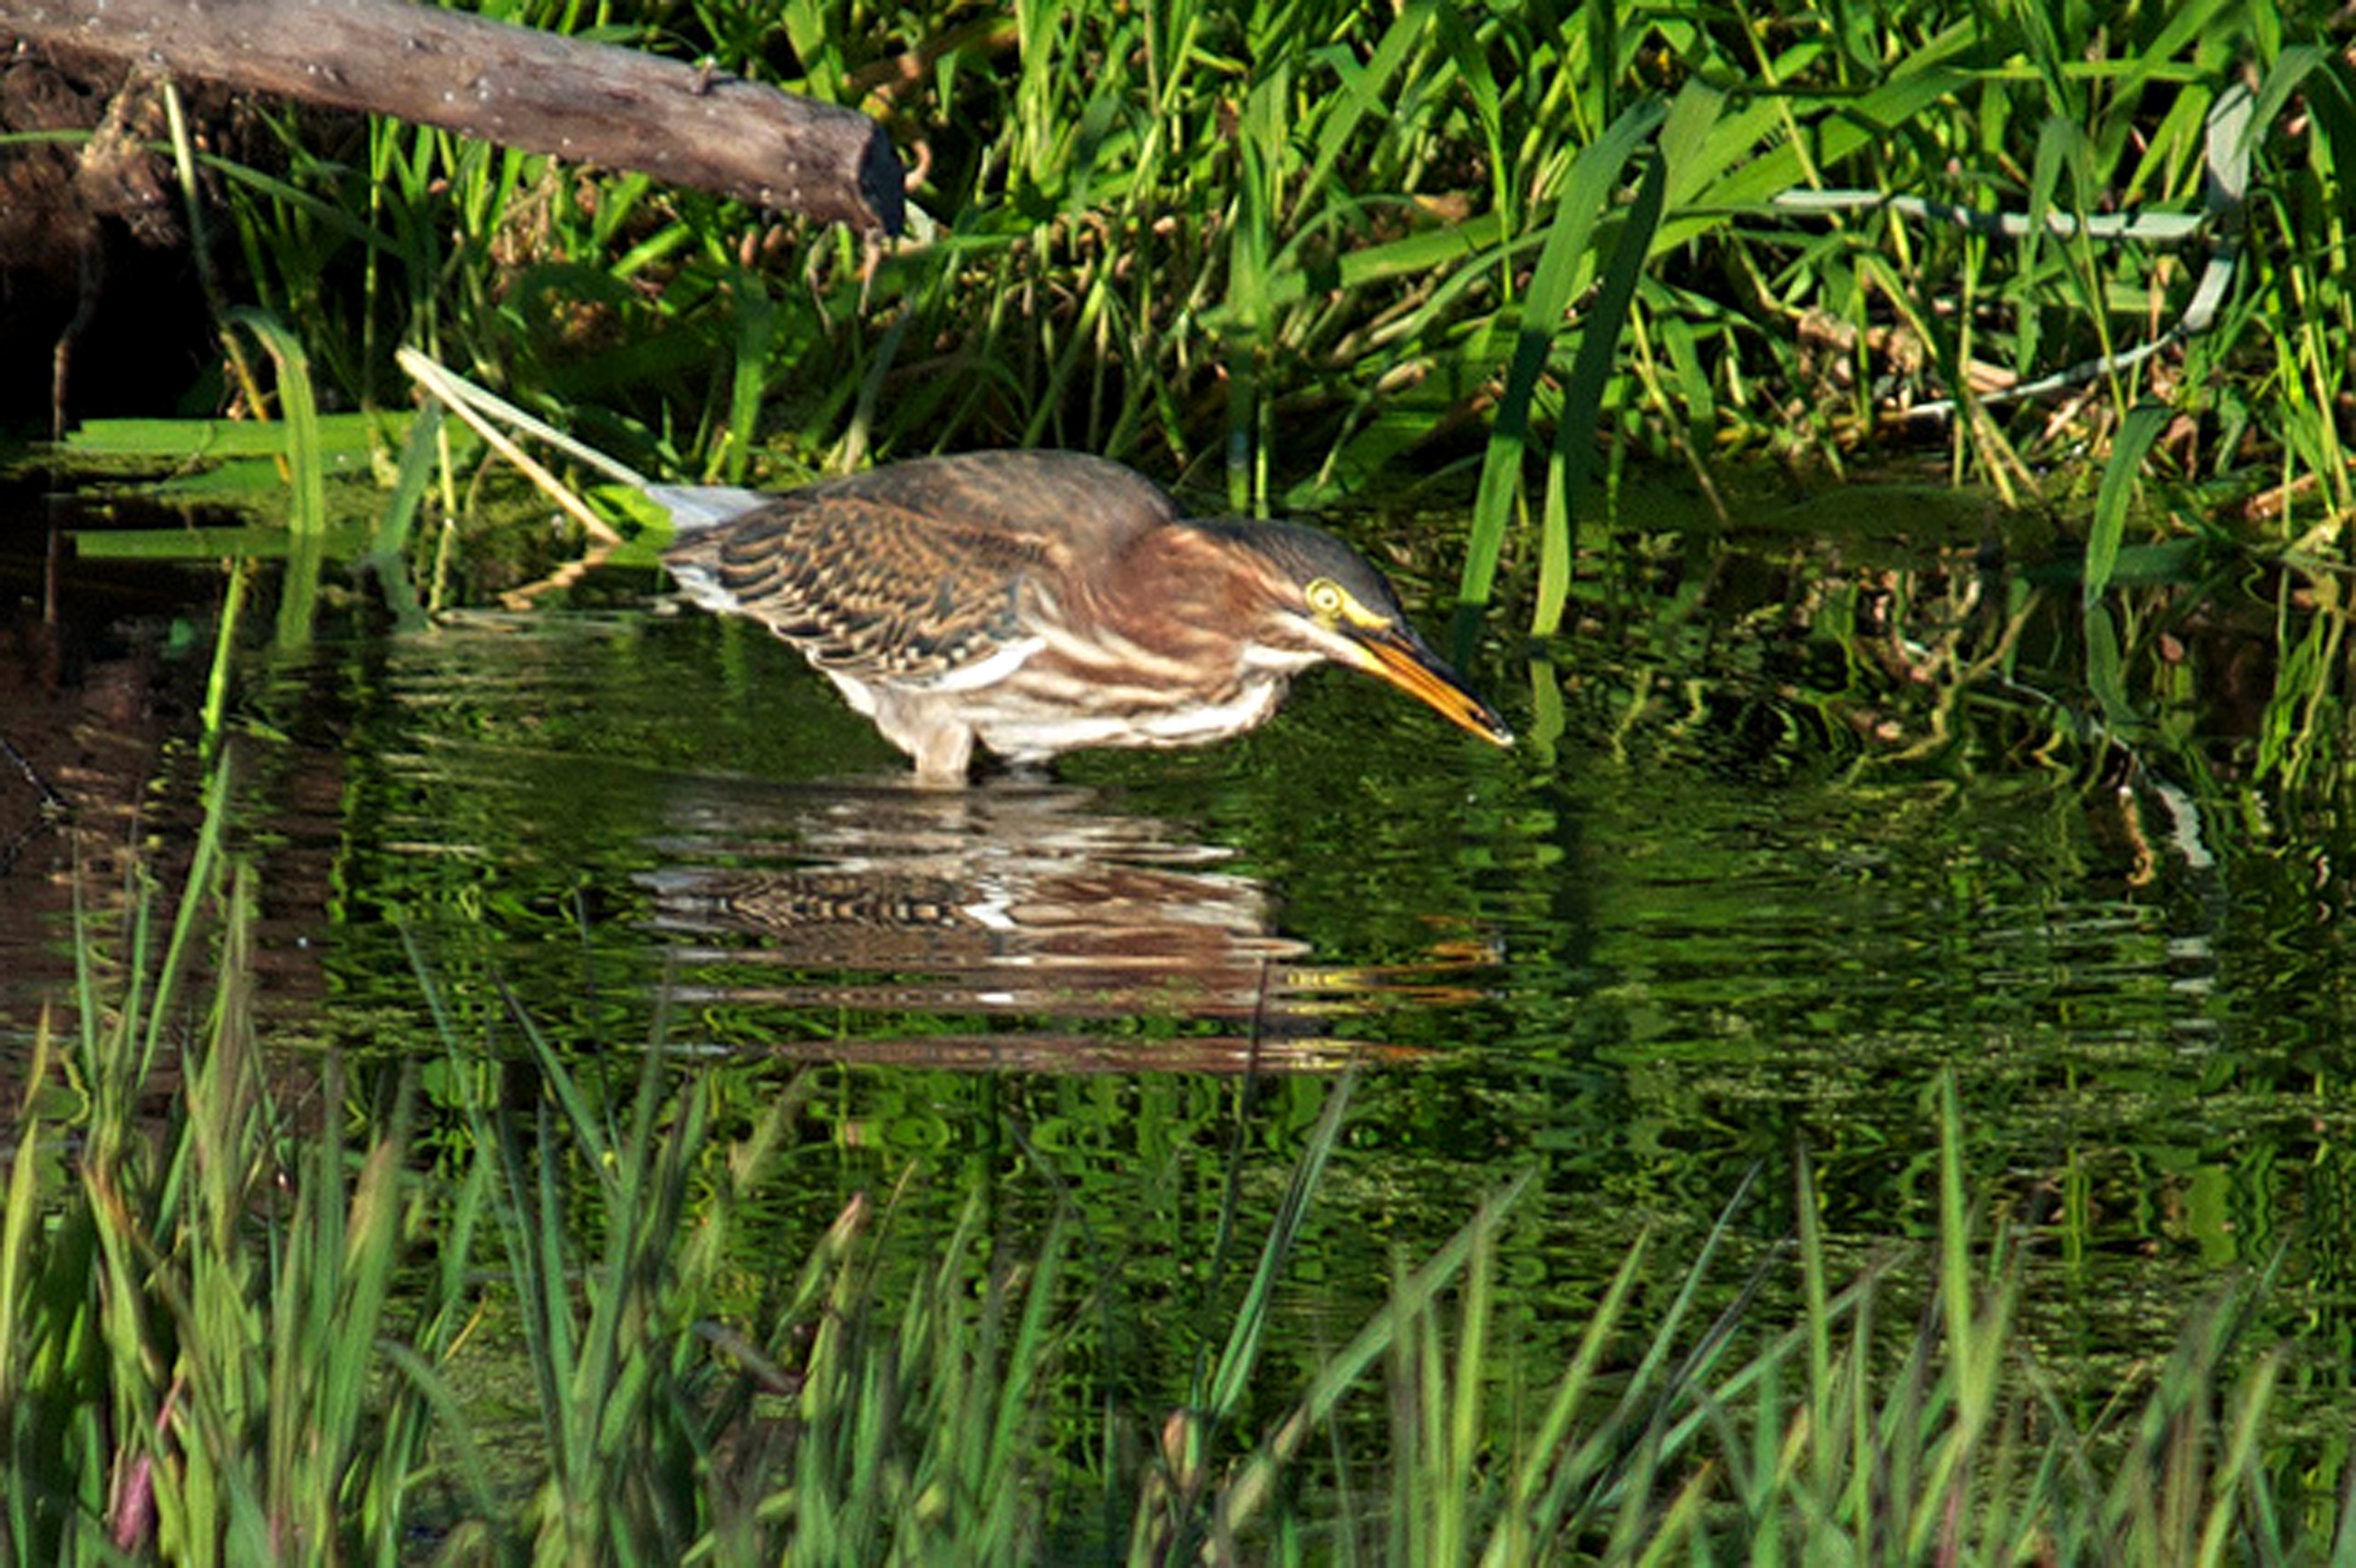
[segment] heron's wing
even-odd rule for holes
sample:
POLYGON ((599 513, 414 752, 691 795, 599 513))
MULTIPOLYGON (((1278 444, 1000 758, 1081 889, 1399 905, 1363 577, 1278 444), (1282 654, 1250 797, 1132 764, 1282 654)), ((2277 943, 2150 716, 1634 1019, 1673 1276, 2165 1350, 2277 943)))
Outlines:
POLYGON ((666 559, 691 595, 711 607, 751 615, 824 667, 865 679, 920 679, 941 676, 989 657, 1021 639, 1018 608, 1022 583, 1046 564, 1044 553, 1001 535, 953 524, 870 499, 839 494, 818 503, 797 493, 672 551, 666 559))
POLYGON ((921 460, 788 492, 753 512, 685 539, 665 557, 689 594, 712 607, 751 615, 801 649, 819 666, 862 680, 950 681, 1000 656, 1016 658, 1030 634, 1025 620, 1141 530, 1176 519, 1176 510, 1159 489, 1118 466, 1066 453, 1002 452, 921 460))

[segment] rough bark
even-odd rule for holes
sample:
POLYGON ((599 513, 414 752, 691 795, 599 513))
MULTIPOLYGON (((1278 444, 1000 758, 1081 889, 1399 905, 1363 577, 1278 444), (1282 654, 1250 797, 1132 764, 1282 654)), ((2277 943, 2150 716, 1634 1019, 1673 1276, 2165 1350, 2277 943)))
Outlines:
POLYGON ((672 60, 512 27, 402 0, 0 0, 0 35, 256 91, 430 124, 569 160, 641 170, 665 179, 851 226, 868 236, 902 231, 902 167, 882 130, 867 116, 672 60))

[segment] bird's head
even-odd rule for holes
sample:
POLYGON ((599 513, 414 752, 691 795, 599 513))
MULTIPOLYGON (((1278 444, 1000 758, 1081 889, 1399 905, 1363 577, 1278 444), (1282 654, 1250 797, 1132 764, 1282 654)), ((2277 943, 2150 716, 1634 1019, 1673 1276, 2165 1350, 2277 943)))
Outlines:
POLYGON ((1514 734, 1502 719, 1417 633, 1383 574, 1358 553, 1329 532, 1300 523, 1255 521, 1206 524, 1236 547, 1240 564, 1252 579, 1251 599, 1261 608, 1253 641, 1283 658, 1323 658, 1376 677, 1424 703, 1463 729, 1498 746, 1511 746, 1514 734))

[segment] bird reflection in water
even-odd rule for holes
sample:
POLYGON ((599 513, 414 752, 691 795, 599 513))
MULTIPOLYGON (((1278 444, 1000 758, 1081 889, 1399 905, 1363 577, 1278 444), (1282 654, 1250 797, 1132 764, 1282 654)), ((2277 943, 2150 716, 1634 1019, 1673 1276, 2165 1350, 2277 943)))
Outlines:
POLYGON ((1382 968, 1318 966, 1306 944, 1275 933, 1266 890, 1167 822, 1108 811, 1090 789, 1011 778, 955 795, 909 787, 776 790, 705 782, 677 804, 676 863, 646 875, 659 928, 680 938, 672 999, 696 1010, 719 1049, 754 1039, 795 1055, 946 1067, 1004 1067, 1050 1070, 1323 1070, 1368 1056, 1414 1056, 1337 1033, 1393 1007, 1450 1005, 1477 995, 1475 971, 1491 957, 1475 945, 1436 950, 1429 962, 1382 968), (778 1043, 776 1021, 789 1014, 798 1020, 852 1017, 846 1034, 778 1043))
POLYGON ((1317 1068, 1372 1050, 1328 1031, 1405 1001, 1424 1008, 1471 996, 1462 953, 1403 970, 1318 968, 1303 945, 1274 934, 1265 891, 1168 825, 1105 810, 1088 791, 1014 777, 964 791, 979 750, 1027 766, 1083 747, 1190 746, 1242 733, 1269 716, 1294 674, 1333 661, 1384 681, 1486 743, 1511 746, 1510 728, 1418 635, 1381 572, 1337 538, 1303 524, 1184 518, 1170 497, 1138 475, 1092 456, 1017 450, 921 459, 777 495, 652 482, 406 349, 408 373, 562 501, 565 492, 517 450, 501 427, 545 441, 664 505, 680 535, 664 561, 690 596, 709 607, 749 616, 802 651, 916 766, 916 788, 682 800, 680 863, 645 875, 661 928, 705 941, 676 954, 689 978, 673 995, 700 1007, 718 1046, 852 1013, 873 1031, 810 1040, 815 1056, 1055 1068, 1317 1068))

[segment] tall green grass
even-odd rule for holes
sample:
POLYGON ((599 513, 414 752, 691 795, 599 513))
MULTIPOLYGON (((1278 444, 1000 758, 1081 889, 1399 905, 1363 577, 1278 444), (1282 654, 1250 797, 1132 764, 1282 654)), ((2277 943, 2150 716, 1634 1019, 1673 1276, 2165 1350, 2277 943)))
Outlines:
POLYGON ((125 1551, 190 1562, 390 1553, 398 1547, 424 1427, 412 1411, 413 1391, 381 1387, 377 1344, 411 1194, 402 1164, 405 1096, 393 1096, 380 1133, 357 1145, 340 1122, 299 1133, 290 1099, 337 1098, 332 1064, 323 1083, 265 1062, 253 1018, 252 877, 223 851, 224 769, 176 908, 145 884, 122 890, 119 917, 84 915, 75 1030, 63 1044, 43 1025, 16 1114, 5 1219, 0 1222, 0 1396, 6 1547, 18 1557, 65 1561, 125 1551), (200 966, 215 975, 208 993, 188 988, 200 966))
POLYGON ((1731 451, 1837 472, 1925 443, 1948 452, 1952 474, 2029 502, 2088 493, 2119 424, 2147 402, 2177 415, 2147 465, 2181 505, 2278 490, 2272 537, 2299 542, 2356 499, 2340 420, 2351 320, 2341 178, 2356 138, 2355 74, 2312 15, 2227 6, 1742 8, 1715 20, 1676 5, 1363 7, 1314 0, 1227 7, 1027 3, 1001 21, 923 6, 876 16, 713 1, 608 31, 879 112, 923 168, 921 234, 867 272, 849 241, 624 175, 592 177, 432 132, 374 124, 360 156, 323 153, 308 121, 282 116, 284 168, 217 166, 260 301, 305 334, 321 373, 358 399, 399 398, 388 357, 401 340, 573 420, 643 468, 762 481, 938 446, 1055 443, 1111 451, 1255 510, 1480 469, 1478 528, 1462 590, 1484 601, 1502 561, 1553 625, 1570 535, 1629 455, 1683 465, 1706 487, 1731 451))

